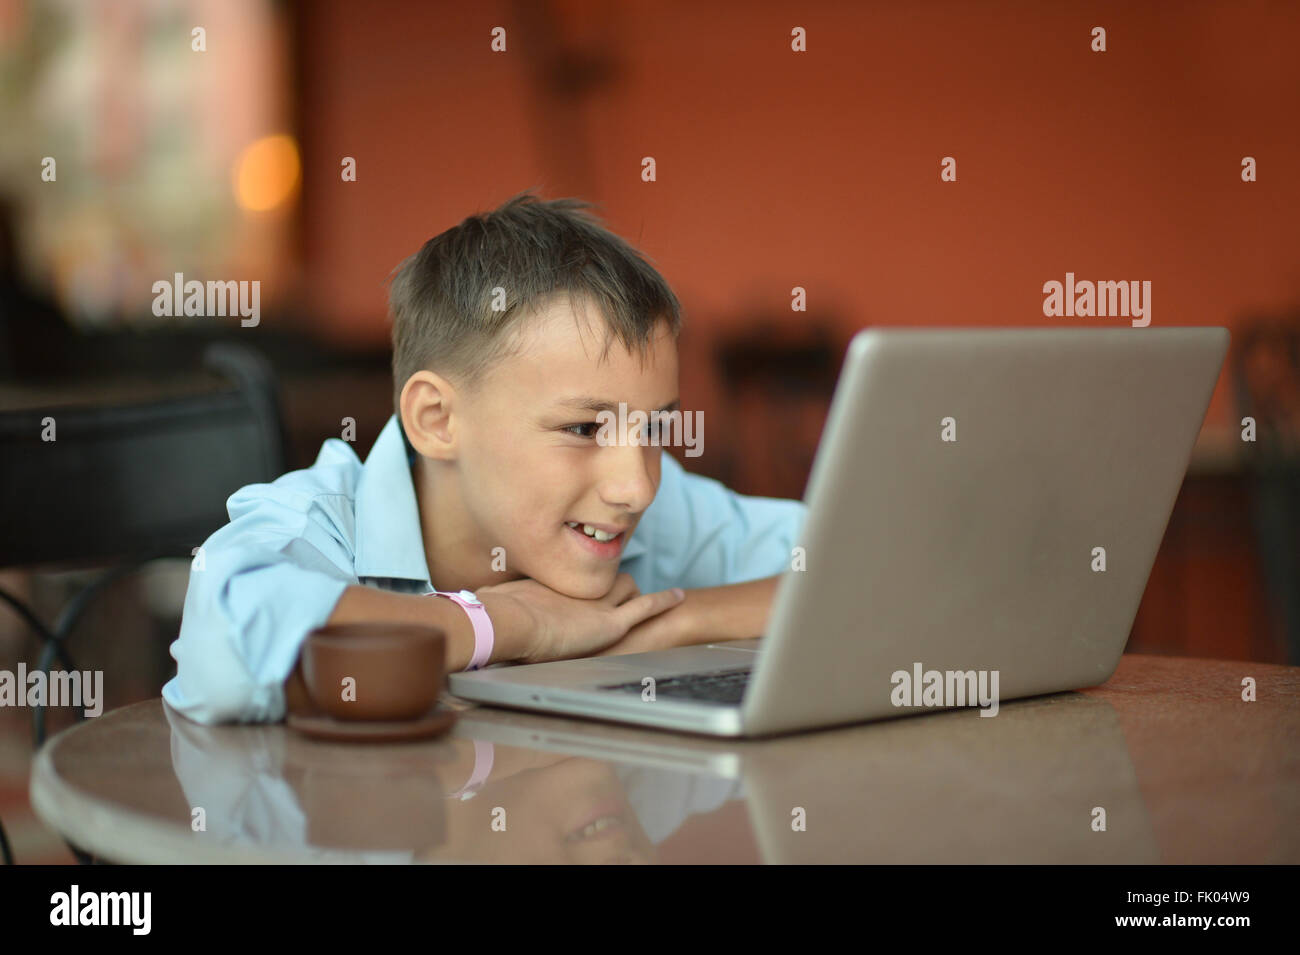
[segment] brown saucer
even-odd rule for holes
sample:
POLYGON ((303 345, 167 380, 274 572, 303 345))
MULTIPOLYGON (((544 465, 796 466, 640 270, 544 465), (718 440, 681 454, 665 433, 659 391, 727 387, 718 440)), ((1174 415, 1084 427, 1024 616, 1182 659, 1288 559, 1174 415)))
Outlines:
POLYGON ((424 716, 414 720, 392 721, 342 721, 326 715, 308 715, 288 714, 286 721, 289 727, 307 736, 319 739, 350 742, 389 742, 421 739, 438 735, 450 728, 457 716, 457 711, 437 708, 424 716))

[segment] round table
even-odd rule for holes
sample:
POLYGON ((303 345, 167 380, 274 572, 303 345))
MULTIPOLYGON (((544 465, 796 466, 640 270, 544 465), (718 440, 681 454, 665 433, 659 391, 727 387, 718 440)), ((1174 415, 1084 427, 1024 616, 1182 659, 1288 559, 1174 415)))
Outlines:
POLYGON ((30 793, 37 814, 75 846, 106 861, 127 863, 344 862, 825 862, 1300 863, 1300 667, 1128 655, 1103 687, 1004 703, 994 719, 972 710, 946 711, 762 740, 730 741, 469 705, 447 696, 460 713, 452 732, 434 740, 388 744, 322 743, 278 725, 201 726, 154 699, 119 709, 61 732, 38 753, 30 793), (1242 699, 1245 679, 1254 680, 1255 701, 1242 699))

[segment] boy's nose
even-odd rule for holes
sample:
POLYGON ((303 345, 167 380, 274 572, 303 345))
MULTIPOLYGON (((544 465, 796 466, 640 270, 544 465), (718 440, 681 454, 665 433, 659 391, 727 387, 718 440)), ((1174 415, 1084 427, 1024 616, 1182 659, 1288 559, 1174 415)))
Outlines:
POLYGON ((608 505, 638 514, 646 509, 653 499, 656 489, 655 477, 652 473, 652 454, 657 455, 660 450, 629 446, 604 448, 605 468, 599 489, 602 501, 608 505))

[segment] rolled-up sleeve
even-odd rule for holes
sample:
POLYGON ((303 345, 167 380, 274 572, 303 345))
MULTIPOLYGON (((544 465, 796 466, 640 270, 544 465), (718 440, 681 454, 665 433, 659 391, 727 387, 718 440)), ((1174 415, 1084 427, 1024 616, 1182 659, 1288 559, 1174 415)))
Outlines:
POLYGON ((289 474, 273 484, 253 485, 236 492, 227 503, 231 522, 208 538, 191 568, 180 632, 170 651, 177 662, 177 674, 163 689, 163 698, 180 713, 200 723, 279 721, 285 714, 283 683, 294 667, 303 640, 311 630, 325 623, 346 587, 356 583, 351 529, 352 511, 347 495, 289 474))
POLYGON ((715 480, 687 472, 667 453, 662 456, 661 483, 655 498, 634 534, 644 546, 644 552, 625 566, 643 592, 671 587, 700 588, 740 583, 777 575, 789 568, 806 513, 805 505, 801 501, 741 495, 715 480))

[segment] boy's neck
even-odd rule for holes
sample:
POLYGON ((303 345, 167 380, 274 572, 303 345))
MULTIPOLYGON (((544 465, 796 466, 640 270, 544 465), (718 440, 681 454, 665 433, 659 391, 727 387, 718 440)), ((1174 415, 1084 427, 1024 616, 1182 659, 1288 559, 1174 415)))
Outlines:
POLYGON ((483 540, 464 506, 454 469, 418 456, 411 469, 420 518, 421 534, 431 583, 435 589, 443 591, 476 590, 482 587, 517 579, 521 575, 493 571, 491 567, 491 546, 483 540))

